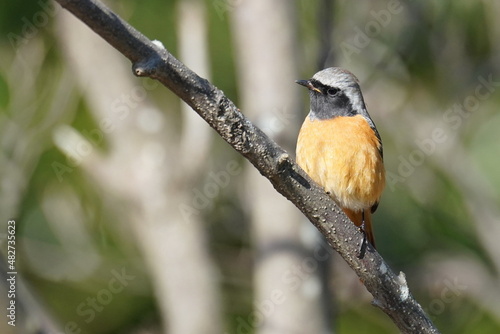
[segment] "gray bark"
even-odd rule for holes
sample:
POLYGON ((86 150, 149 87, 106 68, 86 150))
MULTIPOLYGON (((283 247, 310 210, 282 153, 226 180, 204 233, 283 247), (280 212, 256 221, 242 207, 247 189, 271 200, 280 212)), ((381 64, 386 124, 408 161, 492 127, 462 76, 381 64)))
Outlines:
POLYGON ((352 224, 342 211, 321 188, 308 177, 285 151, 249 121, 231 101, 217 88, 181 63, 163 47, 152 42, 99 2, 88 0, 56 0, 65 8, 70 11, 131 61, 134 73, 138 76, 146 76, 156 79, 185 101, 237 151, 250 161, 262 175, 269 179, 277 191, 290 200, 317 228, 326 238, 331 247, 336 250, 355 272, 374 298, 373 303, 387 314, 403 333, 439 333, 431 321, 410 293, 404 274, 396 275, 375 250, 369 247, 362 258, 358 257, 360 245, 363 239, 363 233, 352 224))

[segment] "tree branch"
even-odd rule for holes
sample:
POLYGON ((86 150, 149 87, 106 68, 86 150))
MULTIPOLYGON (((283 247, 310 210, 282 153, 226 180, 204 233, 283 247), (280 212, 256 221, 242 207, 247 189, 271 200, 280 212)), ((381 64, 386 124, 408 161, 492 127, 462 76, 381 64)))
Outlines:
POLYGON ((275 189, 292 202, 318 229, 326 238, 328 242, 344 259, 356 273, 374 298, 373 303, 390 316, 402 333, 439 333, 423 310, 410 293, 403 272, 396 276, 375 250, 369 247, 361 260, 357 256, 364 234, 350 222, 343 212, 331 199, 320 186, 313 182, 285 151, 250 122, 230 100, 220 90, 185 66, 160 45, 152 42, 102 4, 94 0, 55 0, 86 24, 131 61, 134 75, 154 78, 171 90, 189 105, 237 151, 247 158, 273 185, 275 189))

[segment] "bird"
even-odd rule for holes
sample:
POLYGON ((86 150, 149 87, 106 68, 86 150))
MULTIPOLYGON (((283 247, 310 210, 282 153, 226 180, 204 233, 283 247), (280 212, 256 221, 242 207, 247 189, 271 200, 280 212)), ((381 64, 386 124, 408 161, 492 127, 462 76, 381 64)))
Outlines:
POLYGON ((375 249, 375 240, 372 225, 372 215, 377 208, 385 185, 385 173, 382 141, 378 131, 366 108, 358 79, 350 71, 337 67, 330 67, 317 72, 310 80, 295 80, 298 84, 308 88, 310 97, 310 110, 302 125, 298 136, 296 150, 296 160, 299 166, 317 183, 321 186, 338 205, 352 222, 364 232, 363 244, 366 248, 366 239, 375 249))

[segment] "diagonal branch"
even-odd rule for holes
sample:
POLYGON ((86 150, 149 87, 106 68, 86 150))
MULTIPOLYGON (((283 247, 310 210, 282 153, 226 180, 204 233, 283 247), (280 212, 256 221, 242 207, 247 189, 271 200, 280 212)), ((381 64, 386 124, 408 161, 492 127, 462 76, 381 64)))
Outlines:
POLYGON ((154 43, 140 33, 102 4, 94 0, 55 0, 86 24, 131 61, 134 75, 155 78, 171 90, 189 105, 227 142, 254 165, 262 175, 269 179, 277 191, 291 201, 318 229, 326 238, 331 246, 338 252, 356 273, 374 298, 373 303, 390 316, 402 333, 439 333, 423 310, 410 293, 403 273, 396 275, 375 250, 369 247, 362 259, 356 257, 363 238, 362 232, 352 224, 342 211, 330 198, 321 187, 314 183, 283 149, 265 135, 259 128, 255 127, 223 93, 208 81, 200 77, 175 58, 159 43, 154 43))

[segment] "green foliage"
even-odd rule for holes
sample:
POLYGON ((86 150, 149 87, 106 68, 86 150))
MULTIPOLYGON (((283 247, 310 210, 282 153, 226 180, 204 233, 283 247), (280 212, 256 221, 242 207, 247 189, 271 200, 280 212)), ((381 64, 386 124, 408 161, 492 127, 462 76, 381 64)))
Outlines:
MULTIPOLYGON (((337 1, 332 16, 334 29, 331 48, 335 64, 346 67, 358 74, 371 113, 382 135, 387 170, 402 178, 397 168, 419 148, 415 141, 428 138, 436 126, 447 130, 448 140, 440 144, 393 187, 387 187, 374 220, 379 250, 395 270, 404 270, 416 297, 426 307, 441 299, 438 272, 425 272, 440 259, 467 257, 486 272, 477 276, 497 282, 496 256, 484 238, 484 228, 474 215, 474 199, 481 198, 497 210, 500 202, 500 174, 498 170, 500 117, 497 112, 500 95, 499 86, 493 85, 489 98, 480 101, 477 109, 461 115, 460 124, 442 121, 447 109, 475 94, 481 76, 499 83, 496 16, 499 7, 494 2, 436 1, 426 2, 401 2, 402 10, 348 58, 339 46, 344 42, 355 46, 356 27, 363 29, 370 20, 376 22, 371 11, 379 12, 388 8, 385 1, 356 3, 337 1), (474 169, 471 173, 460 170, 461 163, 474 169), (423 282, 427 274, 433 277, 432 282, 423 282), (444 164, 439 157, 450 160, 444 164)), ((2 203, 17 197, 9 212, 19 220, 19 258, 22 274, 62 325, 74 320, 87 333, 128 333, 145 321, 161 323, 143 254, 136 247, 134 236, 117 212, 122 204, 118 198, 112 207, 100 184, 95 184, 79 163, 67 158, 54 144, 54 130, 61 124, 69 125, 80 133, 96 128, 98 123, 90 111, 90 104, 84 98, 61 51, 65 46, 56 40, 52 15, 49 23, 37 27, 30 39, 22 33, 41 9, 39 2, 4 1, 0 5, 0 56, 0 113, 2 182, 15 180, 16 190, 2 192, 2 203), (136 277, 124 293, 113 295, 113 301, 88 324, 76 311, 80 304, 108 286, 113 271, 123 266, 136 277), (69 243, 46 203, 51 200, 59 201, 60 209, 77 210, 75 217, 85 234, 69 243), (41 269, 32 259, 43 259, 53 270, 41 269), (8 33, 21 36, 21 45, 13 45, 8 33), (90 257, 74 257, 80 251, 90 257), (62 88, 73 87, 69 95, 62 88)), ((252 274, 253 256, 248 211, 241 193, 245 194, 243 176, 235 176, 230 185, 211 200, 209 208, 202 212, 212 252, 220 271, 227 332, 235 332, 239 325, 238 319, 246 319, 252 312, 252 274)), ((238 92, 234 44, 230 22, 232 8, 238 1, 206 1, 210 63, 213 82, 237 104, 238 92)), ((473 292, 483 287, 471 287, 438 312, 431 313, 442 333, 499 333, 498 301, 486 303, 473 292)), ((176 1, 127 1, 110 1, 110 6, 149 38, 160 40, 170 52, 177 56, 176 1)), ((338 299, 339 309, 332 317, 337 333, 398 333, 390 320, 365 300, 338 299)), ((297 5, 297 44, 302 74, 314 73, 319 44, 316 18, 319 2, 299 1, 297 5)), ((161 86, 150 95, 173 116, 174 133, 182 122, 178 99, 161 86)), ((220 139, 212 147, 213 157, 207 163, 207 172, 233 159, 240 161, 220 139)), ((105 158, 112 148, 106 138, 94 145, 105 158)), ((287 89, 288 82, 270 89, 287 89)), ((203 175, 198 175, 198 185, 207 178, 203 175)))

